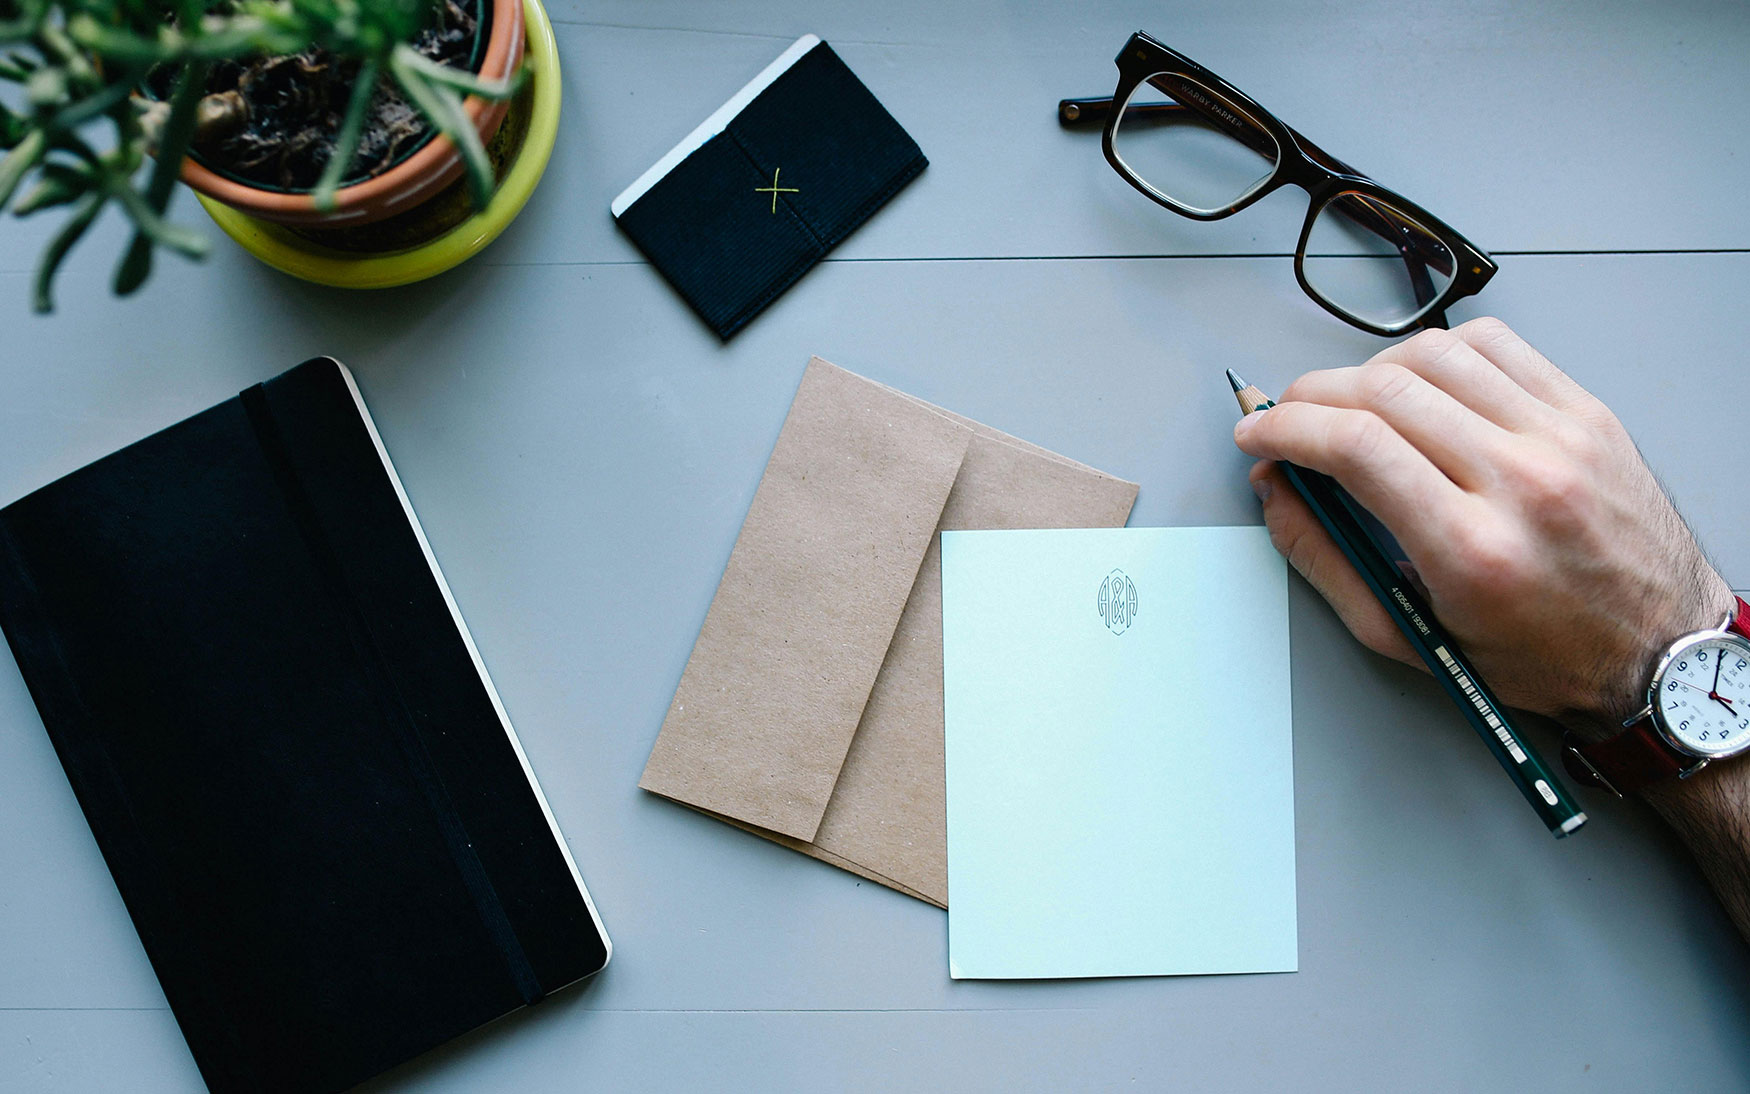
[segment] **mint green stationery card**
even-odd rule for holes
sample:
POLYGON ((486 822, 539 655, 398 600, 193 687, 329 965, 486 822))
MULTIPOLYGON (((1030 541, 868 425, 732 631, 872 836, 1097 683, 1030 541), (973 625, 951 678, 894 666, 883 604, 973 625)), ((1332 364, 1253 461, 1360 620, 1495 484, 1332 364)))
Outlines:
POLYGON ((954 978, 1044 978, 1295 971, 1297 962, 1290 678, 1285 565, 1261 527, 943 532, 942 555, 950 970, 954 978))

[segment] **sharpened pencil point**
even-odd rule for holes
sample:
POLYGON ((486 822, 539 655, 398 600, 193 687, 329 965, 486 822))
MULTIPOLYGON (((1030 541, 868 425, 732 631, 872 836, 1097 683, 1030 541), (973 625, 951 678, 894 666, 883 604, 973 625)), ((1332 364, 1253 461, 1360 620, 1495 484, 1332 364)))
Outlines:
POLYGON ((1240 407, 1242 415, 1248 415, 1273 405, 1271 401, 1262 391, 1246 382, 1233 369, 1227 369, 1226 373, 1240 407))

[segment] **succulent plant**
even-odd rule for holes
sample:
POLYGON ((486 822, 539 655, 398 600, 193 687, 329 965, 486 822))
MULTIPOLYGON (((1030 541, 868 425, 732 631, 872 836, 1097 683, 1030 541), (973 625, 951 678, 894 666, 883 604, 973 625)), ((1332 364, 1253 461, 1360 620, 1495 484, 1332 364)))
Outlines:
POLYGON ((233 93, 208 94, 208 77, 214 65, 318 49, 359 66, 325 167, 313 193, 319 208, 332 207, 335 193, 356 157, 366 115, 381 83, 391 85, 461 152, 472 201, 483 206, 494 186, 491 165, 462 103, 466 94, 501 100, 515 93, 519 80, 492 81, 430 60, 410 44, 440 10, 439 0, 0 0, 0 207, 22 217, 57 208, 66 218, 44 248, 33 282, 33 304, 40 313, 53 310, 52 281, 64 258, 107 205, 114 204, 131 220, 134 233, 114 272, 113 289, 122 296, 134 291, 148 278, 157 246, 197 259, 208 253, 204 235, 165 219, 166 209, 198 126, 223 127, 241 106, 233 93), (168 92, 156 100, 145 92, 153 76, 168 92))

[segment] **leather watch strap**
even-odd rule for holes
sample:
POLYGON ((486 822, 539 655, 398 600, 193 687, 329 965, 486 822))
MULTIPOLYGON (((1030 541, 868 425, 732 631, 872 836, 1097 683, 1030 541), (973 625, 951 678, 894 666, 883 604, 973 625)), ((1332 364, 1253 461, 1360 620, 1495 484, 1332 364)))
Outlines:
MULTIPOLYGON (((1650 784, 1679 775, 1697 761, 1678 752, 1662 739, 1649 716, 1642 718, 1614 737, 1602 741, 1580 744, 1570 733, 1564 743, 1563 760, 1570 775, 1581 784, 1609 789, 1621 796, 1635 792, 1650 784)), ((1750 606, 1742 597, 1735 597, 1735 610, 1726 630, 1750 640, 1750 606)))
POLYGON ((1615 736, 1602 741, 1579 744, 1570 739, 1563 751, 1564 763, 1571 777, 1583 784, 1610 790, 1621 796, 1625 796, 1653 783, 1678 775, 1689 765, 1658 736, 1650 717, 1644 717, 1615 736))

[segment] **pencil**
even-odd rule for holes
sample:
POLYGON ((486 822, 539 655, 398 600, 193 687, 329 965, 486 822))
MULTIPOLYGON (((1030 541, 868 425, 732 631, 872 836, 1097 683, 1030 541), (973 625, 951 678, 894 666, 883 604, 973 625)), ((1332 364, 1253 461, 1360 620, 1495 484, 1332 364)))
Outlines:
MULTIPOLYGON (((1365 510, 1329 476, 1282 461, 1278 466, 1343 552, 1411 645, 1552 833, 1559 839, 1579 829, 1587 819, 1564 785, 1513 725, 1511 719, 1456 643, 1440 628, 1429 605, 1403 574, 1360 517, 1365 510)), ((1226 372, 1244 414, 1262 412, 1276 404, 1230 369, 1226 372)))

